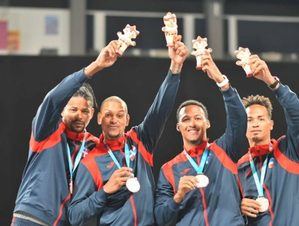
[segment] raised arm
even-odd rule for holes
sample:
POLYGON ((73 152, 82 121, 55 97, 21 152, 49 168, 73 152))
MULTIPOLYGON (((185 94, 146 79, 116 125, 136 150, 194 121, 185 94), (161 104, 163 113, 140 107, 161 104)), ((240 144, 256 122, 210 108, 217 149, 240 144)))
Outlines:
POLYGON ((72 74, 63 79, 60 83, 47 94, 42 103, 39 107, 35 117, 32 124, 33 138, 38 141, 43 140, 56 130, 58 125, 57 124, 61 117, 61 113, 63 109, 69 100, 72 96, 88 78, 92 78, 96 73, 102 70, 107 67, 113 65, 117 58, 115 52, 118 46, 117 41, 112 41, 104 48, 102 50, 96 60, 89 64, 86 68, 72 74))
POLYGON ((237 162, 246 152, 248 148, 248 144, 246 136, 247 122, 247 118, 245 109, 240 98, 236 89, 232 88, 229 83, 227 77, 222 74, 216 65, 212 58, 210 53, 207 52, 203 57, 202 66, 203 64, 202 70, 207 73, 210 78, 215 81, 219 88, 222 93, 224 101, 226 114, 226 129, 224 135, 218 139, 217 144, 221 146, 229 155, 233 161, 237 162))
POLYGON ((287 126, 287 130, 286 134, 287 140, 289 142, 286 143, 287 147, 286 150, 289 151, 292 156, 296 155, 296 159, 299 160, 299 101, 297 96, 293 91, 292 92, 288 86, 280 84, 280 85, 276 91, 275 89, 275 94, 277 99, 283 108, 286 120, 287 126))
POLYGON ((182 37, 178 36, 175 43, 174 47, 169 47, 168 50, 169 56, 171 60, 169 71, 156 96, 143 121, 136 129, 141 139, 144 143, 149 151, 151 152, 156 145, 163 131, 168 118, 173 108, 175 102, 176 96, 178 89, 180 80, 179 75, 183 66, 183 64, 189 53, 187 47, 180 41, 182 37))
POLYGON ((261 80, 274 92, 277 99, 283 108, 287 125, 287 134, 286 132, 287 140, 287 147, 285 150, 292 152, 288 154, 294 155, 294 153, 299 160, 299 101, 298 97, 288 86, 281 84, 278 78, 272 75, 265 61, 261 60, 257 55, 253 55, 250 59, 250 66, 253 72, 254 78, 261 80))
POLYGON ((247 123, 247 117, 246 112, 239 95, 236 89, 230 87, 228 90, 223 92, 223 97, 225 105, 226 117, 226 125, 225 134, 219 139, 219 143, 222 138, 225 142, 224 148, 227 152, 233 161, 237 163, 237 162, 247 151, 249 146, 248 141, 246 137, 247 123))

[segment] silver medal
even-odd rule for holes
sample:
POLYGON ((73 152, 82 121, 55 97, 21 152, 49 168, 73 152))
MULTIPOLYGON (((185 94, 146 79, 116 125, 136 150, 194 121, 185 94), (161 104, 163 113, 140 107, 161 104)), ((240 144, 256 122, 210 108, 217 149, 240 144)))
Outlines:
POLYGON ((140 184, 137 178, 138 177, 131 177, 133 178, 129 178, 126 182, 126 186, 129 191, 133 193, 135 193, 139 191, 140 189, 140 184))
POLYGON ((198 174, 196 177, 196 178, 198 182, 196 186, 199 188, 203 188, 208 186, 209 182, 209 179, 206 175, 202 174, 198 174))
POLYGON ((267 198, 263 197, 259 197, 255 200, 260 204, 260 210, 258 211, 263 212, 264 212, 268 210, 269 206, 269 200, 267 198))

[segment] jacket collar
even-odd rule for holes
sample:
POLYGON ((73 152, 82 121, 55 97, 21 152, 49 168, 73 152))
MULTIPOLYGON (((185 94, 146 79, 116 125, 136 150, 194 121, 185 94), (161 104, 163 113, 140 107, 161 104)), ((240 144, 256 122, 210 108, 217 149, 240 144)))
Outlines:
POLYGON ((261 156, 266 155, 273 152, 273 146, 274 140, 271 140, 271 142, 269 144, 259 145, 254 146, 249 148, 249 151, 253 158, 257 156, 261 156))
POLYGON ((70 130, 71 129, 66 128, 65 131, 67 138, 72 139, 70 140, 80 141, 82 142, 86 133, 87 132, 82 132, 78 133, 70 130))
POLYGON ((105 139, 103 133, 102 133, 99 138, 101 144, 102 142, 103 144, 108 146, 112 151, 117 150, 122 150, 124 146, 125 142, 125 136, 123 136, 115 140, 111 140, 105 139))
POLYGON ((187 152, 191 157, 195 157, 203 154, 204 151, 208 145, 208 141, 203 141, 198 145, 197 146, 190 148, 192 149, 187 150, 185 149, 187 152))

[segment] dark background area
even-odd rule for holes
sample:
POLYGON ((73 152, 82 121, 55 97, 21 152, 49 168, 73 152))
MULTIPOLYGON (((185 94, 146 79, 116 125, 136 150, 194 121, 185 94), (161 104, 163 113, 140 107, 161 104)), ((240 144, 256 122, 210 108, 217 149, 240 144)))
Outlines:
MULTIPOLYGON (((94 58, 86 57, 34 57, 12 56, 0 56, 1 79, 0 100, 1 111, 0 118, 0 145, 1 149, 0 168, 1 185, 0 194, 0 225, 9 225, 16 195, 21 179, 22 172, 26 162, 32 119, 45 94, 67 75, 86 66, 94 58)), ((111 95, 117 95, 121 97, 127 102, 131 118, 130 126, 135 125, 141 122, 168 70, 170 61, 166 59, 124 57, 119 59, 114 66, 101 72, 90 81, 95 91, 98 102, 111 95)), ((216 85, 203 73, 195 70, 195 60, 189 58, 183 68, 180 88, 175 107, 160 141, 155 154, 155 165, 154 172, 156 177, 161 165, 173 157, 182 150, 182 142, 179 134, 175 129, 175 110, 182 101, 192 98, 203 102, 208 108, 212 125, 208 132, 210 140, 214 140, 224 132, 225 126, 225 115, 221 93, 216 85)), ((285 130, 285 123, 283 113, 272 92, 260 81, 252 79, 246 79, 244 71, 231 61, 215 61, 222 72, 228 76, 233 86, 237 88, 241 96, 246 96, 250 94, 262 94, 268 96, 273 100, 274 110, 273 115, 275 122, 275 129, 272 137, 278 138, 285 130)), ((299 63, 269 63, 272 73, 280 77, 281 81, 287 84, 297 93, 299 89, 298 75, 299 63)), ((96 135, 100 135, 100 129, 94 117, 90 124, 89 131, 96 135)))
MULTIPOLYGON (((203 8, 204 0, 108 0, 87 0, 87 8, 94 10, 114 10, 137 11, 149 11, 153 12, 155 11, 160 12, 172 10, 174 12, 203 13, 203 8)), ((299 0, 249 0, 222 0, 225 4, 225 13, 232 14, 269 15, 282 15, 293 16, 298 15, 299 0)), ((38 7, 45 8, 43 7, 58 8, 69 8, 71 0, 0 0, 0 5, 6 5, 18 7, 38 7)))

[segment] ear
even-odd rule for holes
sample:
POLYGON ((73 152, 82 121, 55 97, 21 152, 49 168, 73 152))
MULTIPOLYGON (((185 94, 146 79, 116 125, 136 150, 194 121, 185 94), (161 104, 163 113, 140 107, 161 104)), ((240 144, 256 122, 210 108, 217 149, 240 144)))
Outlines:
POLYGON ((90 108, 90 117, 89 119, 90 121, 93 117, 94 113, 94 108, 90 108))
POLYGON ((211 127, 210 121, 208 120, 206 121, 207 129, 211 127))
POLYGON ((178 122, 176 125, 176 129, 179 133, 180 131, 180 126, 178 122))
POLYGON ((273 130, 274 126, 274 121, 272 120, 270 120, 271 126, 271 132, 273 130))
POLYGON ((102 115, 100 111, 97 115, 97 121, 98 125, 101 125, 102 119, 102 115))
POLYGON ((131 115, 127 114, 126 119, 126 126, 128 126, 130 121, 130 116, 131 115))
POLYGON ((64 107, 61 113, 62 120, 64 117, 65 111, 65 107, 64 107))

